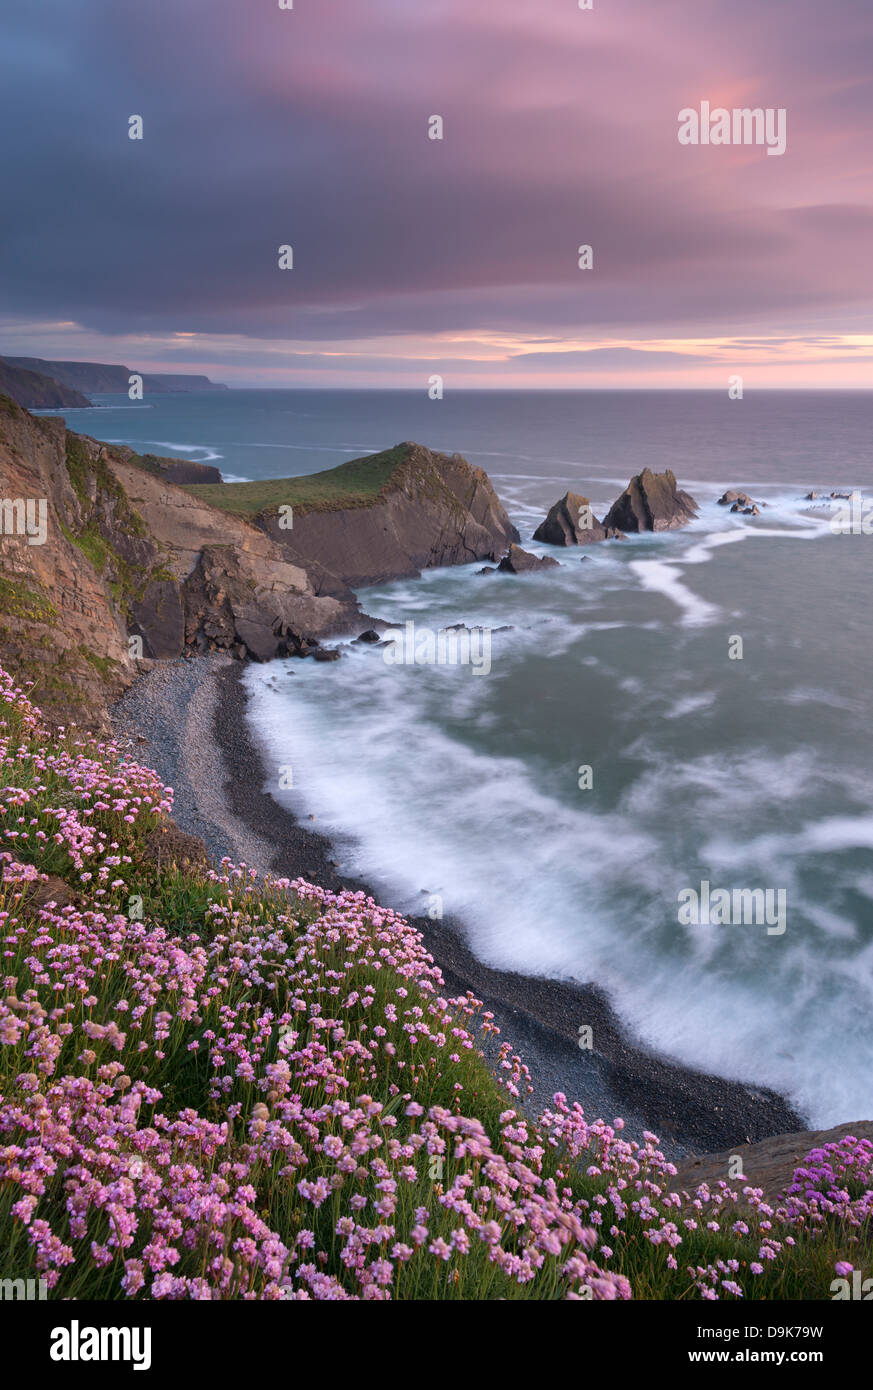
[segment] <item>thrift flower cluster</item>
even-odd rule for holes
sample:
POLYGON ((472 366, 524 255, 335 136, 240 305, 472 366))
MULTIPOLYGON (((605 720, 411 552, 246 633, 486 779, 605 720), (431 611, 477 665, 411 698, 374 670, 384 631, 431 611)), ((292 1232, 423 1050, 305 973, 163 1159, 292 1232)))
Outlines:
POLYGON ((552 1298, 610 1300, 639 1296, 762 1297, 770 1271, 791 1261, 799 1242, 826 1241, 837 1228, 846 1255, 870 1234, 871 1145, 853 1139, 811 1154, 782 1205, 774 1210, 752 1189, 672 1192, 673 1168, 650 1133, 626 1140, 622 1121, 592 1123, 561 1094, 538 1120, 527 1114, 529 1074, 474 995, 452 998, 415 928, 361 893, 332 894, 302 880, 259 883, 244 864, 193 874, 148 866, 141 839, 164 823, 173 799, 152 772, 123 759, 116 746, 61 736, 48 749, 37 709, 0 671, 0 751, 8 784, 0 796, 5 828, 0 906, 0 1235, 11 1273, 38 1272, 56 1298, 229 1299, 552 1298), (79 897, 65 906, 35 895, 49 874, 60 875, 79 897), (146 906, 138 918, 127 910, 131 892, 146 906))

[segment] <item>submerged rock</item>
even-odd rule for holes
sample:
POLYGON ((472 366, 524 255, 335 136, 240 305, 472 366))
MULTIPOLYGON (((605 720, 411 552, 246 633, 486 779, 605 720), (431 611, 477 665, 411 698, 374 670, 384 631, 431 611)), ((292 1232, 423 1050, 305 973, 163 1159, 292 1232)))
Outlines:
POLYGON ((519 545, 513 544, 498 565, 498 571, 504 573, 520 574, 558 567, 558 562, 550 556, 539 557, 522 549, 519 545))
POLYGON ((602 523, 605 529, 614 528, 629 532, 663 531, 685 525, 696 517, 698 508, 694 499, 678 487, 675 476, 670 469, 657 475, 647 468, 633 478, 624 492, 613 505, 602 523))
POLYGON ((718 500, 718 505, 726 506, 734 504, 747 505, 753 505, 752 499, 744 492, 732 490, 727 490, 718 500))

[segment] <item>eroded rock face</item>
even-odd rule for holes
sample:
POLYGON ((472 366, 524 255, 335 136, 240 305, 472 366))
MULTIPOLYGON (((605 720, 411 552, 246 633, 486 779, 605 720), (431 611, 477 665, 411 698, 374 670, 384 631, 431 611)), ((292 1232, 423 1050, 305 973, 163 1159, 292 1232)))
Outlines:
POLYGON ((147 658, 162 660, 176 657, 182 654, 185 643, 185 621, 181 589, 177 582, 165 579, 154 579, 147 584, 141 599, 133 598, 130 608, 132 633, 141 635, 143 639, 143 655, 147 658))
POLYGON ((343 599, 314 595, 305 571, 281 559, 252 554, 232 546, 208 546, 202 550, 197 567, 184 586, 185 643, 203 648, 230 648, 242 641, 248 654, 258 661, 267 661, 279 655, 298 654, 305 646, 335 632, 344 631, 361 618, 360 609, 353 598, 343 599))
POLYGON ((657 475, 647 468, 633 478, 624 492, 612 506, 603 523, 604 527, 635 533, 649 531, 658 532, 683 526, 695 518, 698 509, 695 500, 679 488, 671 469, 657 475))
POLYGON ((506 555, 501 560, 497 568, 499 572, 518 575, 558 567, 558 563, 554 558, 546 556, 539 557, 522 549, 519 545, 513 544, 506 555))
POLYGON ((440 454, 414 443, 403 444, 403 458, 383 495, 370 505, 295 513, 293 529, 281 530, 275 517, 265 516, 258 523, 292 561, 318 570, 318 592, 336 592, 344 586, 358 588, 400 577, 414 577, 426 568, 498 558, 518 536, 483 469, 475 468, 459 455, 440 454))
POLYGON ((7 398, 0 398, 0 472, 6 497, 37 500, 44 514, 44 540, 34 544, 11 523, 0 535, 0 652, 4 665, 21 680, 34 680, 33 697, 51 721, 106 727, 105 708, 136 678, 140 653, 145 663, 177 658, 187 649, 223 648, 264 660, 336 630, 360 630, 367 620, 348 588, 339 595, 317 595, 303 566, 292 564, 258 526, 208 506, 167 481, 165 470, 145 470, 103 443, 66 431, 63 420, 33 417, 7 398))
MULTIPOLYGON (((119 695, 134 678, 125 625, 110 586, 121 586, 123 564, 105 537, 121 532, 135 541, 124 499, 113 491, 97 468, 86 461, 86 451, 66 457, 68 436, 62 418, 35 418, 10 400, 0 396, 0 474, 4 498, 31 499, 45 511, 45 542, 31 544, 28 535, 5 525, 0 540, 0 660, 21 682, 34 681, 31 696, 51 720, 102 724, 101 713, 107 699, 119 695)), ((156 548, 151 546, 149 563, 153 564, 156 548)))

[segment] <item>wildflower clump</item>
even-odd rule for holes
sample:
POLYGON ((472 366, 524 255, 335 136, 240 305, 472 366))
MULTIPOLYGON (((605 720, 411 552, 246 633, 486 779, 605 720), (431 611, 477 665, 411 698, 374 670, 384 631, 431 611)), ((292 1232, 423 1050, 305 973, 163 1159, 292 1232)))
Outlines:
POLYGON ((0 855, 0 1236, 11 1272, 44 1277, 53 1298, 442 1299, 827 1296, 808 1291, 833 1267, 834 1251, 857 1262, 870 1239, 870 1153, 860 1144, 810 1157, 782 1207, 772 1209, 751 1191, 672 1192, 673 1169, 651 1134, 626 1140, 621 1121, 592 1123, 561 1094, 538 1119, 529 1114, 528 1072, 474 996, 451 997, 417 930, 361 893, 333 894, 302 880, 258 880, 244 865, 184 871, 147 852, 172 810, 172 791, 115 747, 66 734, 49 739, 25 694, 0 671, 3 849, 0 855))

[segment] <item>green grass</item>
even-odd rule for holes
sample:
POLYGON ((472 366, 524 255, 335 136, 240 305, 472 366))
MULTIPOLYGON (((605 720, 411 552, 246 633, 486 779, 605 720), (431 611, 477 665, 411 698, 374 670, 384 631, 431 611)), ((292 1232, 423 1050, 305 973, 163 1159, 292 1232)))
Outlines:
POLYGON ((276 511, 280 505, 290 505, 299 513, 372 505, 380 496, 407 454, 401 444, 381 453, 353 460, 323 472, 293 478, 260 480, 255 482, 186 485, 185 490, 217 508, 234 514, 247 516, 276 511))
POLYGON ((55 621, 58 616, 56 608, 45 596, 43 592, 37 593, 24 582, 0 574, 0 611, 21 619, 36 623, 45 623, 55 621))

